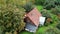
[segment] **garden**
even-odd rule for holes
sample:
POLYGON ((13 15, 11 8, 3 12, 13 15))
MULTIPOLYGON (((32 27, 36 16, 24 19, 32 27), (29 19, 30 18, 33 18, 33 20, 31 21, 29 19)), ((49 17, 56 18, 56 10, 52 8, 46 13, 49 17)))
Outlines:
POLYGON ((60 0, 0 0, 0 34, 60 34, 60 0), (44 25, 43 26, 39 26, 37 30, 35 31, 37 32, 31 33, 33 32, 29 32, 25 30, 24 29, 24 28, 26 24, 24 21, 24 18, 23 18, 25 14, 25 12, 27 12, 31 11, 34 7, 36 7, 42 15, 42 16, 47 18, 47 19, 44 25))

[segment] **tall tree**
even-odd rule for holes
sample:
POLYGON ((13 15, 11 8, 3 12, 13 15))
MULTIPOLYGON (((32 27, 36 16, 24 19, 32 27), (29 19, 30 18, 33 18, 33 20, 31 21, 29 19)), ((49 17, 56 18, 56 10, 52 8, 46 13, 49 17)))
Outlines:
POLYGON ((2 27, 2 30, 0 32, 2 32, 2 34, 19 34, 17 33, 24 29, 25 23, 24 24, 23 19, 25 12, 24 13, 25 10, 20 6, 20 2, 22 1, 18 0, 0 0, 0 28, 1 26, 0 30, 2 27))

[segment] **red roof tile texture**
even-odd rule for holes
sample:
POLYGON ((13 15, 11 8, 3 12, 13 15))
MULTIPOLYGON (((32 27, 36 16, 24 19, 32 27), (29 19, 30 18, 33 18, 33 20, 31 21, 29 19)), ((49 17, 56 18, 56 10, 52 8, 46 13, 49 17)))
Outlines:
POLYGON ((38 26, 39 24, 39 18, 41 15, 41 14, 35 7, 34 9, 25 15, 31 20, 34 25, 38 26))

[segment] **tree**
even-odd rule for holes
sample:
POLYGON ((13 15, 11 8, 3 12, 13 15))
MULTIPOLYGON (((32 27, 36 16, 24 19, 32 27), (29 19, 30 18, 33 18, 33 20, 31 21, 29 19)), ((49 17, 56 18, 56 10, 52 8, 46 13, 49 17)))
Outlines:
POLYGON ((2 34, 7 34, 5 33, 13 34, 15 34, 13 33, 18 34, 18 32, 19 32, 24 29, 25 25, 24 20, 23 22, 24 13, 25 15, 25 10, 21 7, 20 6, 19 2, 21 1, 18 0, 1 0, 0 3, 0 25, 2 29, 0 32, 2 31, 2 34), (15 1, 16 1, 16 2, 15 3, 15 1), (17 3, 17 1, 18 1, 18 2, 17 3), (15 32, 16 32, 17 33, 15 33, 15 32))

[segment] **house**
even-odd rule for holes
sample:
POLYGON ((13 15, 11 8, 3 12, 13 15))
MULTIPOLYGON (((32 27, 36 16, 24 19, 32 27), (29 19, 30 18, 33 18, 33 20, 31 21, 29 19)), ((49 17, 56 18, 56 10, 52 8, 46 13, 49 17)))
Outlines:
POLYGON ((24 20, 26 23, 25 30, 32 32, 36 32, 37 29, 40 23, 42 22, 42 23, 45 21, 45 18, 43 18, 40 12, 35 8, 34 9, 30 11, 30 12, 25 14, 25 16, 24 20), (42 21, 42 17, 44 21, 43 22, 42 21), (40 18, 41 16, 41 20, 40 18), (40 22, 40 21, 41 21, 41 22, 40 22))

